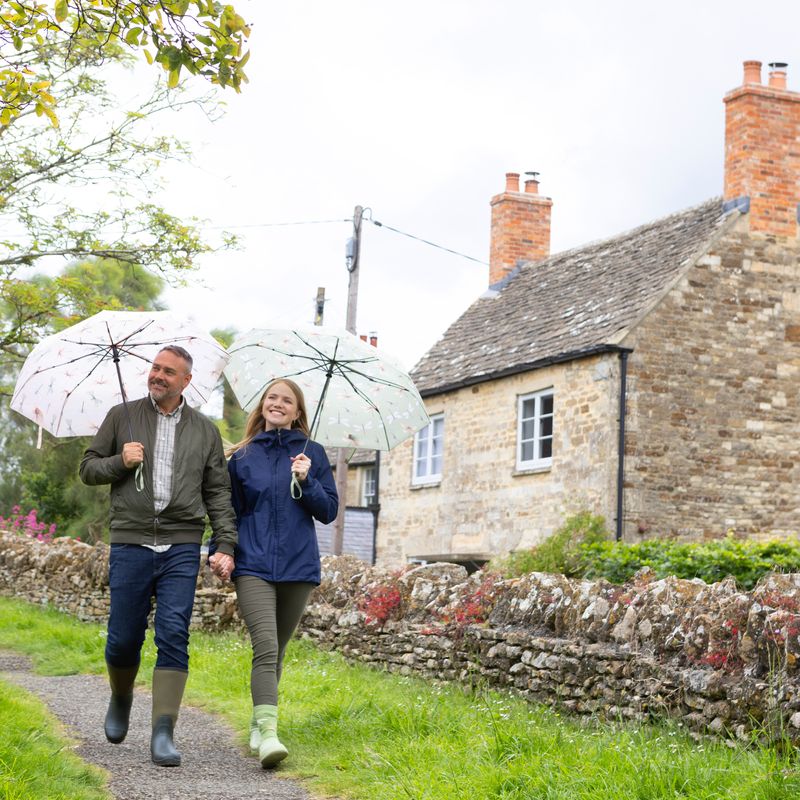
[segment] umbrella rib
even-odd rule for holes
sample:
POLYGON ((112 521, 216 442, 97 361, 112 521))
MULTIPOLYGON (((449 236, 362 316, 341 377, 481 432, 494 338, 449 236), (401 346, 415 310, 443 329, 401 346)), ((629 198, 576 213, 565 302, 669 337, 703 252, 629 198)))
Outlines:
POLYGON ((348 366, 348 372, 358 375, 371 382, 380 384, 389 387, 405 391, 411 393, 412 391, 410 388, 401 384, 387 379, 374 376, 348 366))
POLYGON ((103 363, 103 359, 99 359, 92 367, 71 389, 67 391, 61 406, 56 430, 60 430, 61 423, 66 405, 70 398, 74 393, 84 382, 90 378, 95 371, 103 363))
POLYGON ((350 385, 355 393, 364 400, 366 401, 369 406, 377 415, 381 423, 381 428, 388 449, 391 449, 388 437, 386 426, 383 415, 380 409, 359 387, 355 385, 346 372, 340 370, 339 373, 344 380, 350 385))
MULTIPOLYGON (((55 369, 60 369, 86 359, 96 357, 108 349, 105 347, 101 347, 93 352, 78 356, 74 358, 51 365, 38 368, 29 376, 25 380, 19 387, 15 388, 15 395, 26 386, 28 382, 32 380, 36 377, 48 371, 55 369)), ((106 355, 100 355, 101 362, 106 355)))
POLYGON ((240 401, 245 408, 252 402, 254 398, 264 391, 268 383, 281 378, 296 378, 311 372, 319 372, 319 366, 311 366, 306 369, 293 372, 287 372, 263 382, 260 384, 258 389, 244 401, 240 401))

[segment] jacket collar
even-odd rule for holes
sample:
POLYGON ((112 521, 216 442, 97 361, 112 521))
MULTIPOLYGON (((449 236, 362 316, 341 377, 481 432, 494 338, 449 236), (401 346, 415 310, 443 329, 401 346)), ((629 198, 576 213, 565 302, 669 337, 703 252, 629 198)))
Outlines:
POLYGON ((270 446, 278 444, 285 444, 297 442, 305 443, 306 435, 298 429, 274 429, 258 433, 252 440, 254 442, 262 442, 266 445, 270 446))

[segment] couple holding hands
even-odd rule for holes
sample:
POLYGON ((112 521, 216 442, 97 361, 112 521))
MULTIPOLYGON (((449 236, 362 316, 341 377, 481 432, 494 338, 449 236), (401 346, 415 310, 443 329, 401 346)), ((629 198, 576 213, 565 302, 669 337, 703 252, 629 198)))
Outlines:
POLYGON ((157 598, 154 624, 157 655, 152 684, 151 759, 159 766, 179 766, 182 758, 172 739, 188 673, 189 628, 207 513, 214 533, 209 544, 209 566, 219 578, 234 581, 241 616, 248 628, 252 649, 250 745, 265 768, 274 766, 288 754, 277 735, 278 688, 284 652, 300 620, 313 588, 320 583, 320 558, 313 519, 327 524, 336 518, 339 503, 332 471, 323 447, 310 439, 303 391, 286 378, 272 382, 248 418, 243 439, 224 452, 219 431, 207 418, 186 404, 181 392, 191 383, 192 357, 184 348, 169 344, 153 359, 146 398, 112 407, 81 460, 80 476, 87 485, 111 484, 109 579, 110 609, 105 655, 112 692, 104 726, 108 741, 120 743, 127 734, 134 685, 153 598, 157 598))

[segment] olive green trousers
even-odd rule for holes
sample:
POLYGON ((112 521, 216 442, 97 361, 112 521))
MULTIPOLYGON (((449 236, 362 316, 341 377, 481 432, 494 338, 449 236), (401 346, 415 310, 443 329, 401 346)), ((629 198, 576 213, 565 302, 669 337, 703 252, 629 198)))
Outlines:
POLYGON ((236 578, 235 583, 240 613, 248 629, 253 650, 251 677, 251 694, 254 705, 278 705, 278 688, 285 649, 302 617, 312 591, 315 587, 313 583, 299 582, 272 583, 254 576, 245 575, 236 578))

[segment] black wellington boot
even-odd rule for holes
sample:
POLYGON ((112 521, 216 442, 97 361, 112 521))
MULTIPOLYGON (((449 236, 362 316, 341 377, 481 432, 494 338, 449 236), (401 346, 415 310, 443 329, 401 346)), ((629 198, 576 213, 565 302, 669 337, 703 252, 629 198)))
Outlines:
POLYGON ((180 766, 182 756, 173 743, 173 736, 188 672, 157 668, 153 671, 152 693, 153 697, 151 751, 152 762, 160 766, 180 766))
POLYGON ((105 735, 108 741, 115 744, 120 743, 124 740, 128 732, 130 712, 133 700, 133 692, 126 696, 111 695, 104 723, 104 729, 105 735))
POLYGON ((181 766, 181 753, 174 747, 173 737, 174 723, 172 717, 168 715, 162 715, 154 722, 151 739, 151 755, 153 763, 160 766, 181 766))
POLYGON ((138 669, 138 665, 132 667, 120 668, 107 664, 111 694, 110 700, 104 723, 104 730, 107 740, 112 743, 119 743, 124 740, 128 732, 130 712, 133 700, 133 688, 138 669))

